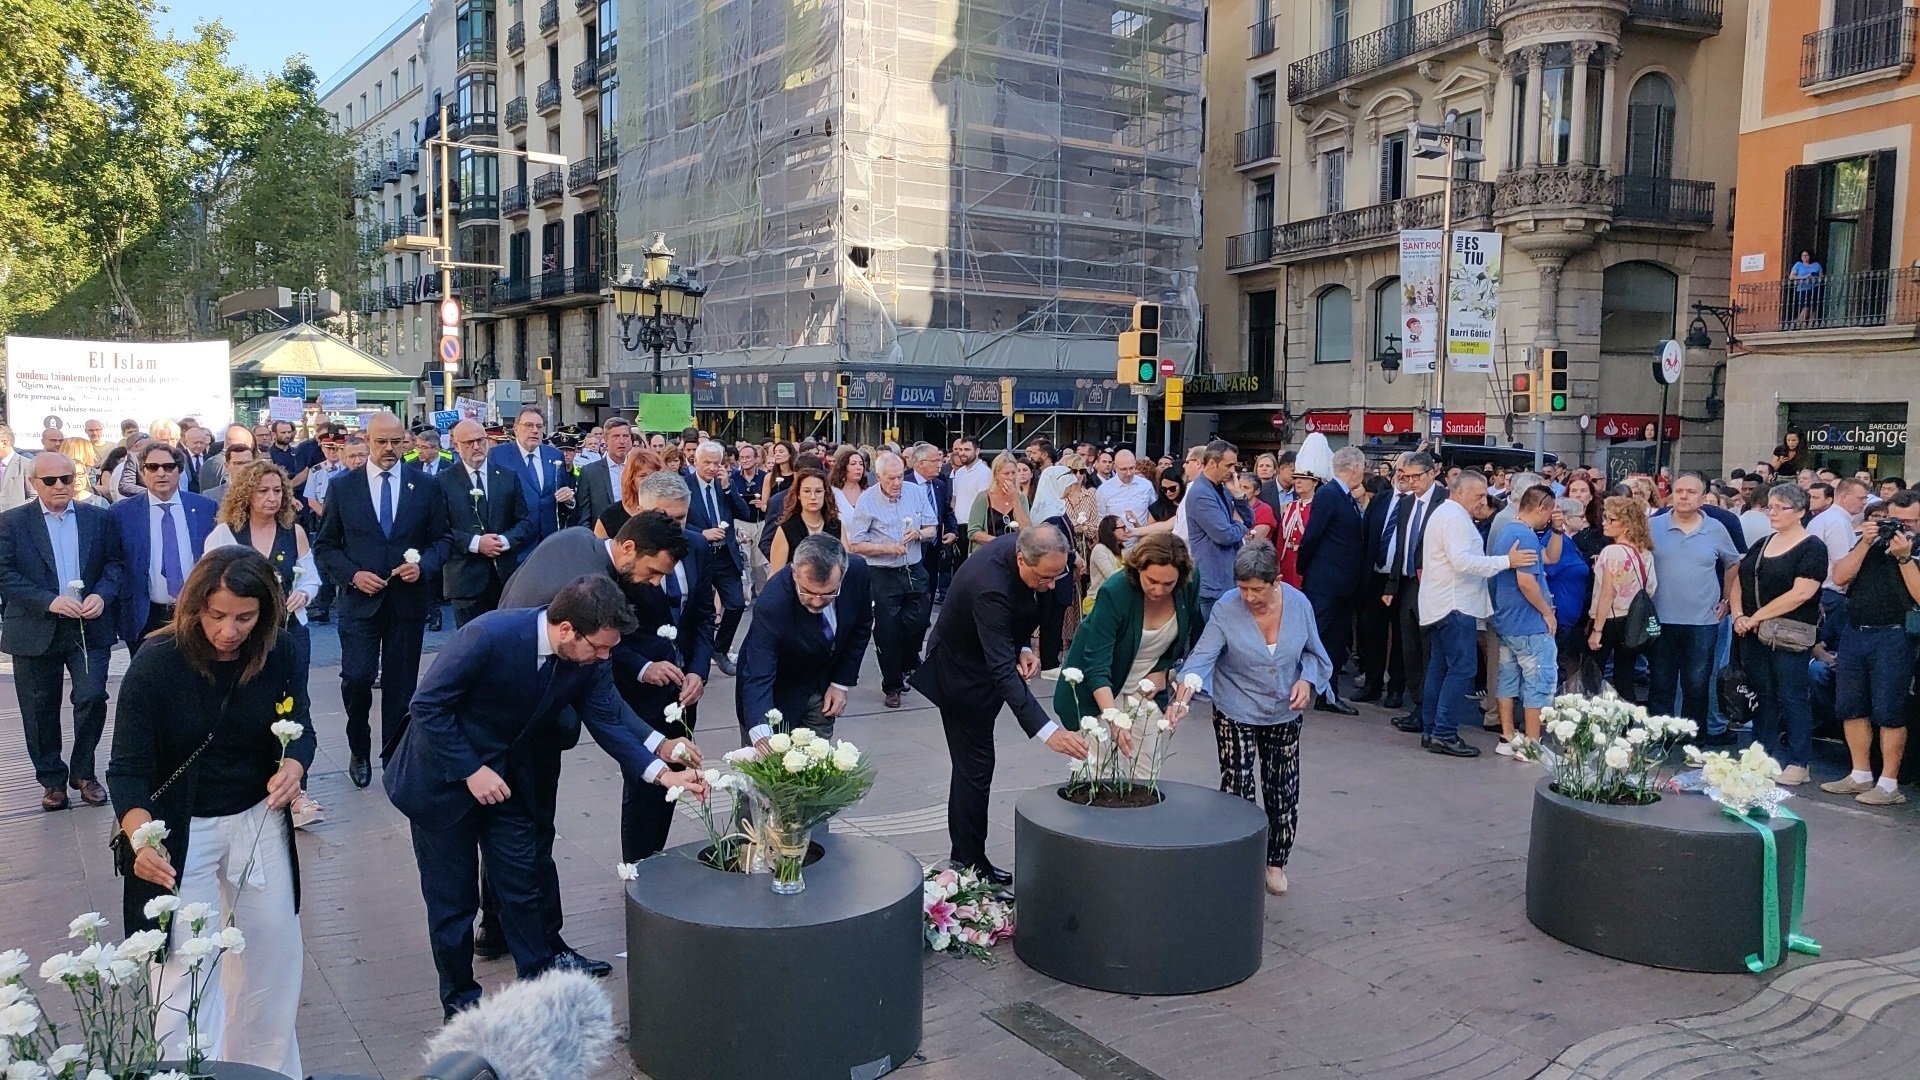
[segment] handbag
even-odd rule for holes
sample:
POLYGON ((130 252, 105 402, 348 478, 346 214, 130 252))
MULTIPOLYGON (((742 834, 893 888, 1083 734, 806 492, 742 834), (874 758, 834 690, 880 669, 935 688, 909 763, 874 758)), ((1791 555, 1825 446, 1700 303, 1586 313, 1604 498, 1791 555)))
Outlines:
MULTIPOLYGON (((1779 651, 1798 653, 1809 652, 1818 639, 1819 624, 1785 617, 1776 617, 1759 621, 1754 628, 1755 639, 1760 644, 1779 651)), ((1764 557, 1764 544, 1757 544, 1749 551, 1759 553, 1744 567, 1749 575, 1755 599, 1759 598, 1757 575, 1759 560, 1764 557)))
POLYGON ((1634 558, 1641 588, 1631 600, 1621 628, 1620 644, 1628 649, 1642 650, 1659 637, 1662 631, 1649 590, 1643 561, 1639 551, 1629 548, 1634 558))
MULTIPOLYGON (((149 794, 148 801, 155 802, 180 779, 210 745, 221 726, 219 721, 224 720, 235 687, 230 686, 225 694, 213 724, 202 742, 163 783, 149 794)), ((127 833, 117 819, 113 823, 108 843, 115 877, 131 877, 137 854, 127 833)))

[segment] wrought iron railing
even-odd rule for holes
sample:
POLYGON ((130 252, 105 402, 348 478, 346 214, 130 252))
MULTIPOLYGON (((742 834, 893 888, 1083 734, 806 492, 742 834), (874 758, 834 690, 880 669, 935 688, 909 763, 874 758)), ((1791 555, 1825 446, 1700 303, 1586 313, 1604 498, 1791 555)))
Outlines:
MULTIPOLYGON (((1351 245, 1393 242, 1402 230, 1441 228, 1444 216, 1444 192, 1437 192, 1340 212, 1276 227, 1271 254, 1272 258, 1300 255, 1351 245)), ((1493 185, 1480 181, 1458 180, 1454 182, 1453 226, 1460 227, 1489 217, 1494 199, 1493 185)))
POLYGON ((510 55, 517 55, 524 51, 526 37, 526 30, 524 21, 516 21, 509 29, 507 36, 507 50, 510 55))
POLYGON ((1280 31, 1280 17, 1276 16, 1254 24, 1249 28, 1250 36, 1250 58, 1256 58, 1269 54, 1277 48, 1280 31))
POLYGON ((514 217, 526 215, 529 211, 530 204, 528 189, 520 184, 504 189, 501 196, 501 211, 503 216, 514 217))
POLYGON ((565 190, 564 175, 556 168, 533 178, 531 186, 532 201, 536 205, 544 205, 549 202, 559 201, 564 198, 565 190))
POLYGON ((599 69, 597 59, 587 59, 574 67, 572 78, 572 89, 576 95, 597 90, 599 85, 598 79, 599 69))
POLYGON ((1239 132, 1236 136, 1234 164, 1238 167, 1273 158, 1282 143, 1282 128, 1277 124, 1265 124, 1239 132))
POLYGON ((1920 268, 1903 268, 1847 274, 1827 274, 1805 279, 1789 278, 1776 282, 1742 285, 1737 290, 1734 325, 1736 335, 1884 326, 1906 327, 1920 324, 1920 268))
POLYGON ((1629 11, 1633 16, 1717 31, 1721 28, 1723 23, 1722 0, 1629 0, 1629 11))
POLYGON ((1800 85, 1804 87, 1889 68, 1909 69, 1913 66, 1916 22, 1920 17, 1920 9, 1908 6, 1886 14, 1835 26, 1805 35, 1803 41, 1800 85))
POLYGON ((1612 204, 1616 221, 1628 221, 1711 226, 1715 218, 1715 186, 1713 182, 1645 176, 1621 175, 1612 178, 1612 204))
POLYGON ((1289 64, 1288 73, 1288 100, 1297 101, 1326 90, 1350 78, 1376 72, 1416 54, 1452 44, 1493 28, 1503 0, 1453 0, 1289 64))
POLYGON ((416 148, 401 150, 398 155, 399 169, 402 174, 417 174, 420 166, 420 151, 416 148))
POLYGON ((589 156, 571 163, 568 170, 567 191, 572 194, 579 194, 585 191, 597 189, 599 184, 600 164, 596 156, 589 156))
POLYGON ((504 111, 505 124, 510 130, 524 127, 528 121, 528 102, 526 96, 519 96, 508 102, 504 111))
POLYGON ((1267 228, 1230 236, 1227 241, 1227 268, 1231 271, 1269 262, 1273 253, 1273 240, 1275 229, 1267 228))
POLYGON ((540 84, 537 88, 535 98, 535 110, 543 115, 559 109, 561 102, 562 95, 560 83, 557 79, 550 79, 540 84))
POLYGON ((557 0, 546 0, 539 9, 538 18, 538 26, 540 33, 544 35, 553 33, 557 30, 559 18, 559 10, 557 0))

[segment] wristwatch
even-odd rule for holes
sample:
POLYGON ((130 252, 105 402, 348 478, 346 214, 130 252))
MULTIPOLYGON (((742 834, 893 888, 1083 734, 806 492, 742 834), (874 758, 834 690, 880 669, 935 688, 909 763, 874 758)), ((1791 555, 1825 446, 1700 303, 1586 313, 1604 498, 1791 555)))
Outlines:
POLYGON ((1897 564, 1903 566, 1911 564, 1914 562, 1914 555, 1909 555, 1904 557, 1900 557, 1895 560, 1897 564))

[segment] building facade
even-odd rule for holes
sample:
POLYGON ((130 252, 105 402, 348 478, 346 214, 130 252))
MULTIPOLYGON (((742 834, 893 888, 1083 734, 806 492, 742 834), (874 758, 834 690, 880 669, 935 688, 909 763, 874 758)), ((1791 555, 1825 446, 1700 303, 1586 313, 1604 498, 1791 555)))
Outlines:
POLYGON ((1735 332, 1738 338, 1730 368, 1726 460, 1729 468, 1767 459, 1789 429, 1800 431, 1811 464, 1910 478, 1908 427, 1920 406, 1920 339, 1920 186, 1914 183, 1914 155, 1920 148, 1920 74, 1914 73, 1917 9, 1901 0, 1753 0, 1739 129, 1741 213, 1734 232, 1735 332), (1796 268, 1804 252, 1812 263, 1796 268))
MULTIPOLYGON (((1450 372, 1444 389, 1448 441, 1535 444, 1532 419, 1511 416, 1510 378, 1544 348, 1569 350, 1572 380, 1569 408, 1546 419, 1546 450, 1589 460, 1600 446, 1636 439, 1653 425, 1663 397, 1651 369, 1664 341, 1685 338, 1692 303, 1726 304, 1737 104, 1725 88, 1740 85, 1746 0, 1390 0, 1386 2, 1237 0, 1213 6, 1215 42, 1208 61, 1207 206, 1202 285, 1207 307, 1207 372, 1188 408, 1217 410, 1219 430, 1254 446, 1277 443, 1282 410, 1292 439, 1316 429, 1341 442, 1393 445, 1414 438, 1432 395, 1431 378, 1394 371, 1405 333, 1398 250, 1401 230, 1441 228, 1447 161, 1416 158, 1408 124, 1452 122, 1474 152, 1453 165, 1452 227, 1500 233, 1503 251, 1492 374, 1450 372), (1226 28, 1250 26, 1245 47, 1226 28)), ((1725 350, 1689 349, 1684 378, 1667 396, 1667 431, 1682 464, 1718 463, 1725 350)))
POLYGON ((1134 402, 1115 382, 1116 338, 1141 298, 1165 304, 1161 351, 1184 368, 1194 348, 1202 13, 1200 0, 1115 6, 1072 0, 1040 6, 1016 0, 768 5, 732 0, 702 6, 633 0, 622 6, 618 264, 637 266, 658 232, 709 287, 691 354, 668 354, 656 379, 652 355, 621 350, 614 383, 616 400, 652 390, 690 392, 703 424, 742 437, 946 438, 964 429, 996 447, 1009 437, 1125 437, 1134 402), (1014 379, 1011 423, 1002 422, 1001 379, 1014 379), (837 408, 838 377, 848 378, 845 413, 837 408))

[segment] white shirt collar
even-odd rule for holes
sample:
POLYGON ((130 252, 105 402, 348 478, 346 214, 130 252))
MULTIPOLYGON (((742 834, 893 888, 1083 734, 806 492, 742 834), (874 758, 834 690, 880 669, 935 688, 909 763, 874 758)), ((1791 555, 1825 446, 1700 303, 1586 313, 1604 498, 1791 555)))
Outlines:
POLYGON ((542 663, 555 652, 550 635, 550 625, 546 617, 546 609, 542 608, 536 615, 537 628, 536 633, 536 660, 542 663))
POLYGON ((179 492, 176 490, 175 494, 169 498, 164 500, 156 499, 150 491, 148 495, 150 506, 156 508, 164 506, 169 506, 178 507, 180 504, 179 492))

